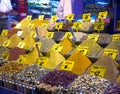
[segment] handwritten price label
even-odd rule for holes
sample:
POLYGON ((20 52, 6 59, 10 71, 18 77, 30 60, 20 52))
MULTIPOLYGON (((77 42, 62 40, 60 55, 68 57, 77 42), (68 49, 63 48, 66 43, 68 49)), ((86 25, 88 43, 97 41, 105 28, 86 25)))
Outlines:
POLYGON ((70 32, 66 32, 64 36, 64 38, 72 39, 73 37, 72 33, 70 32))
POLYGON ((31 20, 32 18, 31 14, 30 16, 29 14, 26 18, 27 20, 31 20))
POLYGON ((63 24, 62 22, 61 22, 57 22, 55 28, 56 29, 59 31, 61 28, 62 30, 63 24))
POLYGON ((11 41, 12 40, 8 40, 4 41, 3 45, 4 47, 8 47, 10 45, 11 41))
POLYGON ((44 15, 41 15, 37 18, 40 20, 44 20, 44 15))
POLYGON ((8 32, 8 30, 7 29, 3 29, 1 35, 2 36, 7 36, 8 32))
POLYGON ((106 67, 102 66, 93 65, 91 68, 90 75, 101 77, 103 78, 105 74, 106 70, 106 67))
POLYGON ((47 63, 48 59, 47 57, 41 57, 37 59, 37 64, 41 66, 44 66, 45 63, 47 63))
POLYGON ((52 39, 54 35, 54 32, 47 32, 46 37, 47 38, 51 38, 52 39))
POLYGON ((112 40, 113 41, 120 41, 120 34, 114 34, 112 40))
POLYGON ((25 44, 25 42, 19 42, 17 47, 22 48, 24 48, 25 44))
POLYGON ((38 37, 37 36, 36 32, 34 31, 32 31, 30 35, 34 38, 38 37))
POLYGON ((69 14, 66 19, 70 22, 70 21, 74 20, 74 14, 69 14))
POLYGON ((61 52, 63 48, 63 46, 59 44, 53 44, 55 45, 51 48, 53 49, 57 51, 57 52, 61 52))
POLYGON ((77 29, 82 28, 82 23, 80 22, 74 22, 73 26, 72 27, 72 28, 77 29))
POLYGON ((55 16, 52 16, 51 20, 54 22, 56 22, 58 20, 58 16, 57 15, 53 15, 55 16))
POLYGON ((91 20, 91 14, 89 13, 85 14, 84 13, 82 17, 83 21, 87 21, 87 22, 91 20))
POLYGON ((107 11, 103 12, 99 12, 98 17, 99 19, 103 19, 107 17, 108 13, 107 11))
POLYGON ((104 30, 104 26, 105 26, 104 22, 95 22, 94 25, 94 30, 95 30, 99 31, 104 30))
POLYGON ((34 28, 34 24, 29 24, 28 28, 33 29, 34 28))
POLYGON ((46 29, 48 28, 48 23, 43 23, 42 26, 43 27, 46 29))
POLYGON ((88 47, 86 46, 78 46, 77 48, 77 52, 78 50, 81 54, 86 55, 87 55, 88 51, 88 47))
POLYGON ((103 54, 104 56, 108 56, 112 58, 112 59, 116 59, 117 53, 118 55, 118 50, 109 49, 105 49, 103 54))
POLYGON ((3 53, 2 56, 2 58, 6 59, 7 61, 9 57, 9 53, 3 53))
POLYGON ((75 62, 71 61, 66 60, 66 62, 65 60, 61 66, 61 70, 71 71, 73 69, 74 63, 75 62))
POLYGON ((20 55, 17 61, 20 63, 26 63, 27 59, 25 56, 20 55))
POLYGON ((89 34, 88 37, 88 39, 93 39, 91 40, 97 41, 99 37, 99 35, 93 34, 89 34))

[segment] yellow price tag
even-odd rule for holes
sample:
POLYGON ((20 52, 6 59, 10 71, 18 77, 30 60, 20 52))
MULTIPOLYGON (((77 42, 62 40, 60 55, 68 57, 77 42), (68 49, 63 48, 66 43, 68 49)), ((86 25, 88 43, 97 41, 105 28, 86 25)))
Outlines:
POLYGON ((51 38, 52 39, 54 35, 54 32, 47 32, 46 37, 47 38, 51 38))
POLYGON ((117 22, 117 30, 120 30, 120 20, 118 21, 117 22))
POLYGON ((63 46, 59 44, 53 44, 55 45, 51 48, 53 49, 57 51, 57 52, 61 52, 63 48, 63 46))
POLYGON ((86 46, 78 46, 77 48, 77 52, 78 50, 81 54, 86 55, 87 55, 88 51, 88 47, 86 46))
POLYGON ((112 59, 116 59, 117 53, 118 55, 118 50, 109 49, 105 49, 103 54, 104 56, 108 56, 112 58, 112 59))
POLYGON ((34 28, 34 24, 29 24, 28 28, 33 29, 34 28))
POLYGON ((73 37, 71 32, 66 32, 64 36, 64 38, 72 39, 73 37))
POLYGON ((32 18, 31 14, 30 16, 29 14, 26 18, 27 20, 31 20, 32 18))
POLYGON ((7 36, 8 32, 8 30, 7 29, 3 29, 1 35, 2 36, 7 36))
POLYGON ((69 14, 66 19, 69 21, 75 20, 74 19, 74 14, 69 14))
POLYGON ((72 28, 77 29, 82 28, 82 23, 80 22, 74 22, 72 28))
POLYGON ((14 27, 17 29, 19 29, 21 26, 21 24, 19 23, 14 27))
POLYGON ((51 20, 54 22, 56 22, 58 18, 56 14, 55 16, 52 16, 51 20))
POLYGON ((48 60, 48 58, 46 57, 41 57, 37 59, 36 63, 41 66, 45 66, 43 65, 46 64, 48 60))
POLYGON ((44 20, 44 15, 41 15, 37 18, 40 20, 44 20))
POLYGON ((18 31, 17 34, 17 36, 21 36, 23 32, 24 31, 18 31))
POLYGON ((120 41, 120 34, 114 34, 112 40, 113 41, 120 41))
POLYGON ((99 12, 98 17, 99 19, 103 19, 107 17, 108 13, 107 11, 103 12, 99 12))
POLYGON ((61 22, 57 22, 55 28, 56 29, 59 31, 61 28, 62 30, 63 24, 62 22, 61 22))
POLYGON ((34 31, 32 31, 30 35, 34 38, 38 37, 37 36, 36 32, 34 31))
POLYGON ((89 13, 85 14, 84 13, 82 17, 83 21, 87 21, 87 22, 91 20, 91 14, 89 13))
POLYGON ((17 46, 17 47, 22 48, 24 48, 25 44, 25 42, 19 42, 17 46))
POLYGON ((71 71, 72 70, 74 65, 74 61, 71 61, 65 60, 61 66, 61 70, 71 71))
POLYGON ((26 63, 27 59, 25 56, 20 55, 17 61, 20 63, 26 63))
POLYGON ((104 30, 104 26, 105 26, 104 22, 95 22, 94 25, 94 30, 95 30, 99 31, 104 30))
POLYGON ((11 41, 12 40, 8 40, 4 41, 3 45, 4 47, 8 47, 10 45, 11 41))
POLYGON ((102 77, 103 79, 106 71, 106 67, 102 66, 92 65, 90 72, 90 75, 95 76, 102 77))
POLYGON ((89 34, 88 37, 88 39, 91 39, 97 42, 97 41, 99 37, 99 35, 95 34, 89 34))
POLYGON ((40 49, 42 45, 42 42, 36 42, 34 45, 34 47, 37 47, 37 49, 40 49))
POLYGON ((9 57, 9 53, 7 52, 2 54, 2 58, 8 60, 9 57))
POLYGON ((43 23, 42 26, 43 27, 46 29, 47 29, 48 25, 47 23, 43 23))

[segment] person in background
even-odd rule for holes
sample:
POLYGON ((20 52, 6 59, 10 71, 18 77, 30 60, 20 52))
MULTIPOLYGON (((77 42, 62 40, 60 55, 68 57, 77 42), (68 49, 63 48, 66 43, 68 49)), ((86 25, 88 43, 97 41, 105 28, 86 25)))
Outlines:
POLYGON ((82 0, 60 0, 60 2, 57 8, 56 13, 56 14, 60 20, 62 20, 66 18, 66 16, 68 16, 70 14, 74 14, 75 15, 75 19, 81 18, 82 17, 83 9, 83 5, 82 0))
POLYGON ((0 35, 3 29, 10 29, 10 24, 8 16, 10 15, 12 11, 12 7, 11 2, 10 0, 0 0, 0 35))

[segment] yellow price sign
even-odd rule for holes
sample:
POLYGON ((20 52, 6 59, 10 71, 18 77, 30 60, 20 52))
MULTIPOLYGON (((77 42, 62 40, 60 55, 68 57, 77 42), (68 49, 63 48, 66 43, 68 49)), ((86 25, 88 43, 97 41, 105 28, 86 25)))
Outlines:
POLYGON ((8 60, 9 56, 9 53, 7 51, 6 53, 2 53, 2 58, 8 60))
POLYGON ((24 48, 25 44, 25 42, 19 42, 17 46, 17 47, 22 48, 24 48))
POLYGON ((54 35, 54 32, 47 32, 46 37, 47 38, 51 38, 52 39, 54 35))
POLYGON ((37 49, 40 49, 42 45, 42 42, 36 42, 34 45, 34 47, 37 47, 37 49))
POLYGON ((66 19, 69 21, 75 20, 74 19, 74 14, 69 14, 66 19))
POLYGON ((53 44, 55 45, 51 48, 53 49, 57 51, 57 52, 61 52, 63 48, 63 46, 59 44, 53 44))
POLYGON ((88 51, 88 47, 86 46, 78 46, 76 50, 80 52, 81 54, 86 55, 87 55, 88 51))
POLYGON ((77 29, 82 28, 82 23, 80 22, 74 22, 72 28, 77 29))
POLYGON ((103 54, 104 56, 108 56, 112 58, 112 59, 116 59, 117 53, 118 55, 118 50, 109 49, 105 49, 103 54))
POLYGON ((74 61, 71 61, 65 60, 61 66, 61 70, 71 71, 72 70, 74 65, 74 61))
POLYGON ((108 13, 107 11, 103 12, 99 12, 98 17, 99 19, 103 19, 107 17, 108 13))
POLYGON ((7 36, 8 32, 8 30, 7 29, 3 29, 1 35, 2 36, 7 36))
POLYGON ((117 30, 120 30, 120 20, 118 21, 117 22, 117 30))
POLYGON ((36 32, 34 31, 32 31, 30 35, 34 38, 38 37, 37 36, 36 32))
POLYGON ((88 37, 88 39, 91 39, 97 42, 97 41, 99 37, 99 35, 95 34, 89 34, 88 37))
POLYGON ((94 25, 94 30, 95 30, 99 31, 104 30, 104 26, 105 26, 104 22, 95 22, 94 25))
POLYGON ((21 36, 23 32, 24 31, 18 31, 17 34, 17 36, 21 36))
POLYGON ((10 45, 11 41, 12 40, 8 40, 4 41, 3 45, 4 47, 8 47, 10 45))
POLYGON ((14 27, 17 29, 19 29, 21 27, 21 23, 19 23, 14 27))
POLYGON ((20 63, 26 63, 27 59, 25 56, 21 55, 20 55, 17 61, 20 63))
POLYGON ((32 18, 31 14, 30 16, 29 14, 26 18, 27 20, 31 20, 32 18))
POLYGON ((48 59, 47 57, 41 57, 37 59, 36 63, 41 66, 44 66, 45 63, 47 63, 48 59))
POLYGON ((59 31, 61 28, 62 30, 63 24, 62 22, 61 22, 57 22, 55 28, 56 29, 59 31))
POLYGON ((91 20, 91 14, 89 13, 85 14, 84 13, 82 17, 83 21, 87 21, 87 22, 91 20))
POLYGON ((30 24, 29 23, 28 28, 33 29, 34 28, 34 24, 30 24))
POLYGON ((103 79, 106 71, 106 67, 102 66, 92 65, 90 72, 90 75, 95 76, 102 77, 103 79))
POLYGON ((112 38, 112 41, 120 41, 120 34, 114 34, 112 38))
POLYGON ((58 18, 57 15, 53 15, 55 16, 52 16, 51 20, 54 22, 56 22, 58 18))
POLYGON ((44 15, 41 15, 37 18, 40 20, 44 20, 45 15, 44 17, 44 15))
POLYGON ((43 22, 42 27, 44 27, 46 30, 48 26, 48 23, 44 23, 43 22))
POLYGON ((73 37, 72 33, 70 32, 66 32, 64 36, 64 38, 72 39, 73 37))

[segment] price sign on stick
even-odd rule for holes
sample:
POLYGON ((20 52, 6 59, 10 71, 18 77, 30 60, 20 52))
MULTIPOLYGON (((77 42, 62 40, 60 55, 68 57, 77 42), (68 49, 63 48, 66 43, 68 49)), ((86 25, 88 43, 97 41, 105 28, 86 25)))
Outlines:
POLYGON ((82 28, 82 23, 80 22, 74 22, 72 28, 76 29, 77 33, 78 31, 79 30, 77 29, 82 28))
POLYGON ((32 18, 31 14, 30 16, 29 14, 26 18, 27 20, 31 20, 32 18))
POLYGON ((24 56, 20 55, 17 61, 20 63, 26 63, 27 58, 24 56))
POLYGON ((66 32, 64 36, 65 38, 72 39, 73 37, 72 33, 70 32, 66 32))
POLYGON ((92 65, 90 73, 90 75, 101 77, 103 78, 104 76, 106 71, 106 67, 102 66, 92 65))
POLYGON ((88 37, 88 39, 91 39, 95 41, 96 43, 97 39, 98 41, 99 35, 95 34, 89 34, 88 37))
POLYGON ((86 46, 78 46, 77 48, 77 52, 78 50, 81 54, 86 55, 87 55, 88 51, 88 47, 86 46))
POLYGON ((8 30, 7 29, 3 29, 1 35, 2 36, 7 36, 8 32, 8 30))
POLYGON ((71 71, 74 65, 74 61, 71 61, 65 60, 61 66, 61 68, 62 70, 71 71))
POLYGON ((2 54, 2 58, 6 59, 7 61, 9 57, 9 53, 7 52, 2 54))
POLYGON ((57 52, 61 52, 63 48, 63 46, 59 44, 53 44, 55 45, 51 48, 53 49, 57 51, 57 52))
POLYGON ((10 45, 11 41, 12 40, 8 40, 4 41, 3 45, 4 47, 8 47, 10 45))
POLYGON ((120 34, 114 34, 112 40, 113 41, 120 41, 120 34))
POLYGON ((74 21, 74 14, 69 14, 66 19, 70 22, 72 22, 73 19, 74 21))
POLYGON ((46 30, 48 26, 48 23, 44 23, 43 22, 42 27, 44 27, 46 30))
POLYGON ((52 39, 54 35, 54 32, 47 32, 46 37, 47 38, 51 38, 52 39))
POLYGON ((46 57, 41 57, 37 59, 37 64, 41 66, 45 66, 43 65, 46 64, 48 60, 48 58, 46 57))
POLYGON ((55 28, 56 29, 59 31, 61 28, 62 30, 63 24, 62 22, 61 22, 57 22, 55 28))
POLYGON ((104 22, 95 22, 94 25, 94 30, 96 30, 100 33, 101 30, 104 30, 104 26, 105 26, 104 22))
POLYGON ((85 21, 87 22, 91 20, 91 14, 89 13, 85 14, 84 13, 82 17, 83 21, 85 21))
POLYGON ((19 42, 17 47, 22 48, 24 48, 25 44, 25 42, 19 42))
POLYGON ((104 12, 99 12, 98 17, 99 19, 103 19, 107 17, 108 12, 106 11, 104 12))
POLYGON ((41 15, 37 18, 40 20, 44 20, 44 15, 41 15))
POLYGON ((55 16, 52 16, 51 20, 54 22, 56 22, 58 18, 57 15, 53 15, 55 16))
POLYGON ((105 49, 103 54, 104 56, 108 56, 112 58, 112 59, 116 59, 117 53, 118 55, 118 50, 109 49, 105 49))

